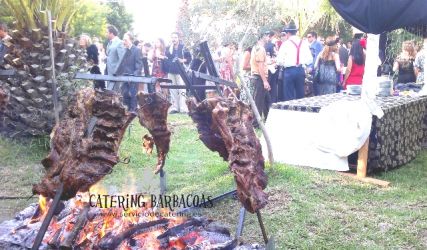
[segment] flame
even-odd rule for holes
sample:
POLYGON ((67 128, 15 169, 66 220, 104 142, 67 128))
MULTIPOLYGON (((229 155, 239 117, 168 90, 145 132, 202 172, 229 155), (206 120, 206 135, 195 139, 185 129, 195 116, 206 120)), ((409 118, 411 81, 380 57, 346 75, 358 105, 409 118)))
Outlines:
POLYGON ((91 186, 90 190, 89 188, 89 193, 94 193, 104 195, 108 194, 108 192, 104 186, 98 183, 94 184, 96 185, 91 186))
MULTIPOLYGON (((151 207, 148 195, 144 197, 146 207, 130 207, 126 209, 114 207, 102 208, 90 208, 94 215, 88 220, 75 239, 74 245, 82 249, 90 249, 97 248, 100 240, 109 233, 116 235, 134 226, 139 223, 166 218, 169 220, 169 228, 183 223, 188 219, 184 217, 174 217, 167 208, 151 207), (155 211, 163 215, 157 218, 155 211), (121 216, 126 212, 129 216, 121 216), (147 214, 143 216, 138 216, 142 214, 147 214)), ((59 221, 54 216, 43 242, 48 243, 55 238, 55 234, 60 236, 59 241, 64 240, 64 235, 68 235, 73 229, 79 215, 82 210, 89 202, 89 198, 91 194, 101 195, 101 196, 109 194, 105 187, 98 183, 90 188, 89 192, 79 193, 72 199, 67 202, 67 208, 72 211, 64 218, 59 221)), ((163 249, 157 237, 166 231, 163 227, 156 230, 139 234, 133 237, 136 242, 138 248, 145 249, 163 249)), ((191 232, 182 237, 173 239, 172 238, 167 249, 185 249, 189 243, 191 244, 205 241, 197 232, 191 232)), ((37 219, 39 220, 43 218, 47 212, 49 204, 47 198, 39 195, 39 208, 40 212, 37 219)), ((132 173, 127 180, 130 187, 122 188, 127 191, 118 195, 137 194, 136 181, 132 173)), ((126 250, 135 248, 129 245, 129 241, 123 241, 123 243, 116 248, 126 250)))
POLYGON ((48 201, 47 198, 41 195, 39 195, 39 205, 40 213, 40 217, 44 216, 47 212, 48 209, 47 206, 48 201))
POLYGON ((40 221, 44 219, 45 215, 47 214, 48 208, 48 199, 45 197, 41 195, 39 195, 39 200, 38 207, 35 213, 31 219, 29 220, 28 224, 32 224, 40 221))
POLYGON ((137 241, 138 241, 140 247, 141 247, 144 249, 162 249, 160 245, 160 243, 157 239, 157 235, 158 236, 163 233, 163 230, 157 230, 149 233, 145 233, 137 235, 133 238, 137 241))

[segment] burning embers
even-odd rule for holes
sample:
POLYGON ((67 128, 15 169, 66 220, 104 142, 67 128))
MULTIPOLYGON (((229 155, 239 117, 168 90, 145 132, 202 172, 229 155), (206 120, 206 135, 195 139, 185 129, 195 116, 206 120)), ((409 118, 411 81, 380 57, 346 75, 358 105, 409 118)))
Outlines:
MULTIPOLYGON (((232 249, 236 244, 226 229, 213 226, 206 219, 194 218, 186 219, 163 213, 164 207, 176 207, 175 203, 188 203, 188 199, 176 197, 165 200, 160 196, 151 197, 151 201, 141 197, 143 205, 126 209, 124 196, 117 196, 118 207, 113 207, 112 200, 103 203, 109 208, 93 206, 92 195, 77 193, 88 191, 90 187, 110 172, 119 159, 118 150, 126 128, 135 115, 125 109, 118 94, 110 91, 95 91, 87 89, 77 93, 75 103, 69 109, 65 117, 52 131, 51 152, 42 162, 47 171, 42 181, 33 187, 33 192, 55 199, 46 217, 47 206, 41 205, 46 200, 42 199, 37 209, 27 210, 15 220, 6 223, 7 233, 0 232, 0 247, 31 247, 34 241, 36 246, 43 240, 42 248, 87 249, 232 249), (45 216, 47 222, 51 220, 52 210, 57 210, 49 228, 43 226, 37 238, 35 237, 45 216), (70 199, 61 205, 57 207, 59 199, 65 200, 70 199)), ((187 100, 191 117, 197 125, 201 140, 212 150, 219 152, 224 160, 228 160, 237 184, 237 193, 240 201, 249 212, 258 212, 267 204, 267 196, 264 191, 267 181, 260 144, 252 126, 252 115, 248 107, 238 100, 218 97, 209 99, 199 103, 192 99, 187 100)), ((154 143, 157 149, 157 162, 156 173, 161 172, 168 152, 171 134, 167 126, 167 113, 170 103, 159 95, 138 93, 138 101, 140 106, 138 113, 140 123, 149 130, 152 137, 146 136, 144 147, 150 154, 154 143)), ((208 197, 203 197, 200 203, 211 205, 208 197)), ((195 201, 193 196, 192 206, 198 206, 195 201)))
MULTIPOLYGON (((40 249, 168 249, 232 249, 236 246, 237 242, 231 238, 229 231, 225 228, 204 218, 190 218, 170 216, 169 210, 149 206, 125 210, 120 208, 107 208, 103 209, 89 206, 89 193, 78 193, 76 197, 63 203, 62 209, 56 213, 45 235, 40 249)), ((47 211, 49 204, 44 204, 46 200, 41 198, 39 205, 33 205, 18 214, 14 220, 0 224, 0 249, 23 249, 31 247, 33 242, 47 211)), ((150 200, 145 200, 146 204, 151 204, 150 200)))

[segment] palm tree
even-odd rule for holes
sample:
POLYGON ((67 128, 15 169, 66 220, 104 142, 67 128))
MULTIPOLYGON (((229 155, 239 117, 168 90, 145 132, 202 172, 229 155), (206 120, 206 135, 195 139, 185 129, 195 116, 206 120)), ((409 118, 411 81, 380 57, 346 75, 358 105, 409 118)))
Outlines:
POLYGON ((81 0, 0 0, 3 8, 2 12, 14 17, 14 22, 8 33, 13 38, 5 42, 8 52, 5 57, 5 68, 17 70, 18 77, 0 82, 0 87, 8 91, 10 98, 5 111, 0 111, 0 132, 11 137, 18 137, 42 135, 49 134, 54 124, 54 117, 52 99, 52 79, 51 75, 52 69, 49 46, 47 10, 51 10, 52 16, 54 33, 55 69, 57 73, 60 106, 60 110, 67 105, 71 93, 76 87, 76 83, 72 79, 75 72, 86 67, 86 60, 82 55, 83 51, 78 48, 77 42, 67 36, 69 24, 77 10, 81 0))
POLYGON ((331 35, 338 34, 345 40, 350 40, 352 36, 352 29, 351 25, 346 22, 335 10, 330 3, 329 0, 320 0, 317 6, 317 10, 314 14, 310 24, 307 27, 306 32, 313 30, 317 32, 321 36, 326 37, 331 35))

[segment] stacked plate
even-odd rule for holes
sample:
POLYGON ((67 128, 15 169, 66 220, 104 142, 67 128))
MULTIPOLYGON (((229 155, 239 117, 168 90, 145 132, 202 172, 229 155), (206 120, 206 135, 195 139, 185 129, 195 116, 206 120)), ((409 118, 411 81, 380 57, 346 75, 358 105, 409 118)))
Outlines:
POLYGON ((390 80, 387 80, 379 82, 379 91, 377 95, 380 96, 386 97, 391 95, 392 87, 392 81, 390 80))
POLYGON ((361 93, 362 86, 360 85, 348 85, 346 86, 347 90, 347 93, 351 95, 360 95, 361 93))

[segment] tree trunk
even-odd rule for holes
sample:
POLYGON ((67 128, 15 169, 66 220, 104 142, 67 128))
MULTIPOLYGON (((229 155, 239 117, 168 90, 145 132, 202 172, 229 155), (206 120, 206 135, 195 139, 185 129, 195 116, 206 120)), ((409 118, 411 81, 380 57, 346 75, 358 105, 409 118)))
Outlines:
MULTIPOLYGON (((4 80, 0 80, 0 89, 9 95, 8 101, 0 111, 0 134, 10 137, 23 137, 45 135, 49 134, 53 128, 54 122, 52 99, 52 70, 48 39, 48 33, 46 28, 35 28, 29 31, 17 29, 12 29, 9 33, 13 38, 4 42, 8 50, 5 59, 5 68, 13 68, 17 69, 17 77, 4 80)), ((55 54, 55 67, 64 79, 58 80, 58 88, 59 94, 58 99, 63 102, 58 104, 61 107, 66 107, 72 94, 76 89, 71 82, 75 71, 88 68, 85 60, 84 51, 80 50, 76 41, 72 39, 67 38, 66 33, 63 33, 54 40, 55 54)))

